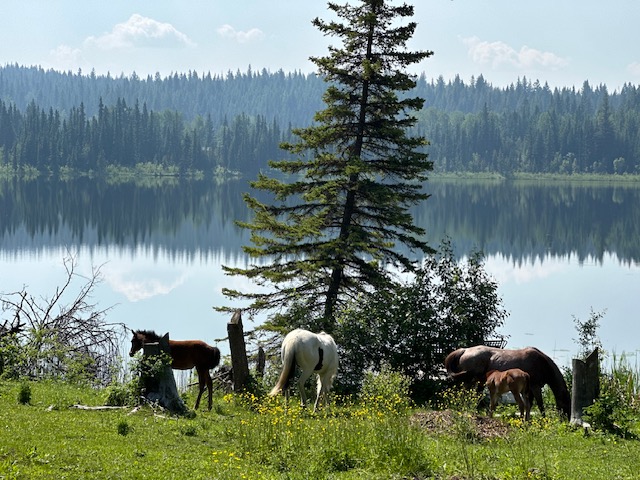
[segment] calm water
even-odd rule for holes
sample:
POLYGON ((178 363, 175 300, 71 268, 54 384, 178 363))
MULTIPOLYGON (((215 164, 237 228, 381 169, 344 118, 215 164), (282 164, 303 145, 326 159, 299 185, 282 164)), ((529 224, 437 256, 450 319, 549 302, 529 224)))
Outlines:
MULTIPOLYGON (((66 276, 62 261, 69 251, 78 257, 78 272, 88 274, 92 267, 100 266, 103 278, 93 297, 100 308, 112 307, 107 320, 126 323, 130 328, 151 328, 175 338, 202 338, 212 343, 225 336, 228 317, 213 310, 213 306, 230 305, 220 294, 222 286, 253 287, 242 279, 224 276, 220 265, 245 264, 241 247, 248 239, 232 222, 248 217, 240 196, 248 188, 240 181, 221 184, 176 181, 141 185, 108 183, 85 180, 71 182, 0 182, 0 292, 13 292, 25 286, 31 295, 49 297, 66 276)), ((429 242, 435 247, 445 235, 451 237, 460 259, 473 249, 480 249, 486 253, 486 269, 499 282, 499 292, 510 315, 500 332, 509 336, 508 347, 536 345, 566 366, 578 351, 574 319, 587 320, 591 310, 605 313, 599 333, 605 347, 610 353, 635 355, 640 348, 638 316, 640 301, 640 186, 622 186, 560 183, 556 184, 431 181, 428 187, 432 197, 414 213, 418 223, 427 228, 429 242)), ((229 346, 222 341, 218 345, 226 354, 229 346)))

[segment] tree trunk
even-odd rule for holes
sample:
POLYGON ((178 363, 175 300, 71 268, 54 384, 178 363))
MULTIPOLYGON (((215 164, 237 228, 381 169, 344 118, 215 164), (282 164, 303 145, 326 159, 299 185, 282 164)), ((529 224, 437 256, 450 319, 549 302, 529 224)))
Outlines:
POLYGON ((577 359, 572 360, 573 377, 572 384, 571 413, 571 422, 581 425, 583 423, 582 419, 583 409, 588 406, 592 405, 599 394, 599 366, 598 349, 596 348, 584 361, 577 359))
POLYGON ((233 315, 227 326, 233 373, 233 381, 234 391, 238 392, 244 390, 249 379, 249 370, 240 309, 233 314, 233 315))
POLYGON ((167 333, 161 339, 159 343, 148 343, 143 345, 143 374, 144 396, 148 402, 157 403, 172 413, 181 414, 185 413, 187 409, 177 390, 174 376, 169 362, 164 364, 160 369, 156 368, 149 368, 149 365, 156 365, 156 358, 163 353, 170 357, 169 342, 169 334, 167 333))

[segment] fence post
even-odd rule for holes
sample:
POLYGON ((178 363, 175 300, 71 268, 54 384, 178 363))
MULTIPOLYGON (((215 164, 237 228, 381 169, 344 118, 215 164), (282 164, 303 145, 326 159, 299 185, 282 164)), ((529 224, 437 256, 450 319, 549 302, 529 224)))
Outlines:
POLYGON ((579 425, 583 423, 582 417, 584 408, 592 405, 599 394, 599 356, 597 347, 584 361, 579 359, 572 359, 572 366, 573 371, 572 386, 571 411, 571 423, 575 423, 579 425))
POLYGON ((241 316, 240 310, 236 310, 227 326, 231 357, 232 362, 234 391, 238 392, 244 390, 249 378, 249 370, 241 316))

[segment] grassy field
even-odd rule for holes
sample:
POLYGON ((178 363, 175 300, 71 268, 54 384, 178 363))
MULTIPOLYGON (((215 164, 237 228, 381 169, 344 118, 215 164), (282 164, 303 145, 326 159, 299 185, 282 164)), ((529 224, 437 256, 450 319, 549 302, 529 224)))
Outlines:
MULTIPOLYGON (((105 402, 105 391, 51 382, 24 383, 0 381, 0 478, 15 479, 137 479, 427 479, 640 479, 640 440, 623 440, 613 435, 576 429, 552 415, 545 418, 536 417, 525 426, 507 406, 496 419, 454 410, 409 409, 405 399, 396 396, 359 399, 339 399, 325 411, 315 414, 292 405, 285 414, 281 399, 262 399, 249 395, 216 396, 212 412, 202 410, 190 418, 173 418, 149 407, 106 410, 80 410, 73 405, 100 406, 105 402), (31 393, 26 404, 25 388, 31 393)), ((187 395, 190 406, 194 397, 187 395)))

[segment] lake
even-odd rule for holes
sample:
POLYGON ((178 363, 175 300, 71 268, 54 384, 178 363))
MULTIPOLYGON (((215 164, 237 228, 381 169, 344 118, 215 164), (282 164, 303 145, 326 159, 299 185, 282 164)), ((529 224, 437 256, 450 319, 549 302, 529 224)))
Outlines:
MULTIPOLYGON (((248 243, 248 233, 239 230, 233 222, 249 218, 240 194, 248 189, 245 181, 212 182, 172 179, 120 184, 85 178, 72 181, 0 181, 0 292, 7 293, 25 288, 34 297, 51 297, 66 276, 62 260, 71 253, 77 257, 79 273, 87 274, 100 265, 103 281, 95 290, 94 300, 101 309, 112 306, 106 321, 124 323, 131 328, 151 328, 161 333, 170 332, 171 338, 200 338, 213 344, 225 337, 229 316, 214 311, 213 306, 232 305, 220 294, 223 286, 250 289, 254 285, 241 278, 224 276, 220 265, 246 265, 241 246, 248 243)), ((432 198, 414 211, 416 222, 427 229, 427 239, 434 248, 448 235, 460 260, 475 248, 485 252, 485 269, 499 283, 499 292, 509 316, 500 332, 508 336, 508 347, 538 346, 562 365, 568 365, 579 350, 574 319, 587 320, 591 311, 605 312, 598 332, 606 351, 620 356, 623 352, 635 362, 640 346, 638 318, 640 302, 640 185, 605 183, 443 180, 431 180, 426 187, 432 198)), ((228 353, 227 342, 218 342, 223 354, 228 353)), ((245 320, 245 330, 253 324, 245 320)))

